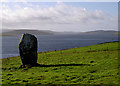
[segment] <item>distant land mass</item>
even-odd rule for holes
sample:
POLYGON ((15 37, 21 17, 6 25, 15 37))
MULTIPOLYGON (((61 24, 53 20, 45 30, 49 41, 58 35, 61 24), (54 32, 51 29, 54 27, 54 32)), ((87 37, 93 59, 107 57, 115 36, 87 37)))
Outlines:
POLYGON ((62 34, 67 34, 65 35, 70 34, 106 34, 119 35, 120 31, 118 32, 119 31, 109 30, 105 31, 107 30, 98 30, 94 31, 82 32, 76 32, 70 31, 58 32, 47 30, 30 30, 24 29, 20 29, 18 30, 10 30, 3 32, 2 31, 2 36, 11 36, 22 35, 24 33, 28 33, 36 35, 50 35, 59 34, 57 35, 62 34))
POLYGON ((89 31, 85 33, 116 33, 118 31, 110 30, 97 30, 95 31, 89 31))
POLYGON ((98 30, 94 31, 84 32, 87 34, 102 34, 100 35, 105 34, 118 35, 120 34, 120 31, 108 30, 98 30))
POLYGON ((21 35, 25 33, 28 33, 36 35, 53 35, 55 33, 53 31, 47 30, 31 30, 24 29, 20 30, 13 30, 2 32, 2 36, 10 36, 21 35))

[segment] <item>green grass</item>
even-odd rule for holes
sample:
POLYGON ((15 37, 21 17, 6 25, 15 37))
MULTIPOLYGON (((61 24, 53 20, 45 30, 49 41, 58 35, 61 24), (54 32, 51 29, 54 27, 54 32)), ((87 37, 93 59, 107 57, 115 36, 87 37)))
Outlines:
POLYGON ((23 68, 19 69, 21 62, 20 57, 3 58, 2 61, 2 84, 6 86, 8 85, 8 86, 12 85, 13 86, 30 86, 44 84, 51 84, 67 85, 74 84, 78 85, 83 84, 87 85, 92 84, 90 85, 97 84, 111 84, 113 85, 118 84, 119 76, 118 68, 119 70, 120 66, 118 66, 118 52, 120 51, 120 47, 118 47, 118 44, 120 44, 120 42, 114 42, 112 43, 107 43, 95 45, 84 47, 70 49, 68 50, 54 51, 43 53, 39 53, 38 56, 38 60, 37 62, 42 65, 44 66, 42 67, 23 68))

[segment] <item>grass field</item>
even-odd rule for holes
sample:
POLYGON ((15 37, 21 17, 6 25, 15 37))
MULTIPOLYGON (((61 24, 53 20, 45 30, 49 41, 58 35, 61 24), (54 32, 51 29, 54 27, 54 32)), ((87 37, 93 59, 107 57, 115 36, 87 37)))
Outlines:
POLYGON ((119 78, 119 74, 118 69, 120 69, 120 67, 118 64, 118 52, 120 51, 120 47, 118 47, 118 44, 120 44, 120 42, 115 42, 111 43, 106 43, 95 45, 84 47, 69 49, 67 50, 55 51, 40 53, 38 53, 38 63, 41 64, 41 67, 23 68, 19 69, 21 62, 20 57, 3 58, 2 61, 2 82, 3 86, 11 86, 9 85, 16 86, 42 86, 43 84, 47 84, 47 86, 54 85, 52 84, 61 85, 70 85, 72 86, 72 84, 80 86, 85 85, 95 85, 93 84, 101 85, 105 84, 110 85, 110 84, 114 86, 119 84, 118 82, 119 78))

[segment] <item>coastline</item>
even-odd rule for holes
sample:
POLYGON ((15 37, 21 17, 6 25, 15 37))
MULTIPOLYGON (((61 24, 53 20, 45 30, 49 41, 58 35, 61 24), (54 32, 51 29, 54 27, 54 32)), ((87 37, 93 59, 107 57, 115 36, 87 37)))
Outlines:
MULTIPOLYGON (((70 49, 66 49, 56 50, 47 51, 41 52, 37 52, 37 54, 47 53, 57 51, 61 51, 75 49, 73 48, 68 48, 70 49)), ((99 44, 109 43, 120 42, 120 41, 112 41, 110 42, 104 42, 96 44, 95 45, 101 45, 99 44)), ((10 58, 21 57, 19 56, 14 56, 10 57, 6 57, 0 58, 1 59, 6 58, 10 58)), ((82 48, 80 47, 74 47, 77 48, 82 48)), ((88 45, 90 46, 94 46, 92 45, 88 45)), ((88 46, 84 46, 84 47, 88 47, 88 46)))

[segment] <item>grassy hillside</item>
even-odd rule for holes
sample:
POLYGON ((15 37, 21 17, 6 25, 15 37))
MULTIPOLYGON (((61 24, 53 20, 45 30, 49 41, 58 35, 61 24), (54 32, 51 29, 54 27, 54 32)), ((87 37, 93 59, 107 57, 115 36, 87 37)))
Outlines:
POLYGON ((36 85, 40 86, 40 84, 46 84, 53 85, 51 84, 66 85, 75 84, 79 85, 81 84, 85 85, 94 84, 110 84, 114 86, 116 85, 114 84, 118 84, 118 77, 119 73, 118 72, 118 68, 120 68, 120 66, 118 66, 118 51, 120 51, 120 47, 118 47, 118 44, 120 44, 120 42, 115 42, 113 43, 107 43, 90 46, 78 48, 68 49, 70 50, 53 51, 49 52, 41 53, 38 54, 38 63, 41 64, 41 67, 23 68, 19 69, 21 62, 20 57, 3 58, 2 61, 2 84, 6 86, 8 85, 8 86, 12 85, 13 86, 30 86, 36 85))

